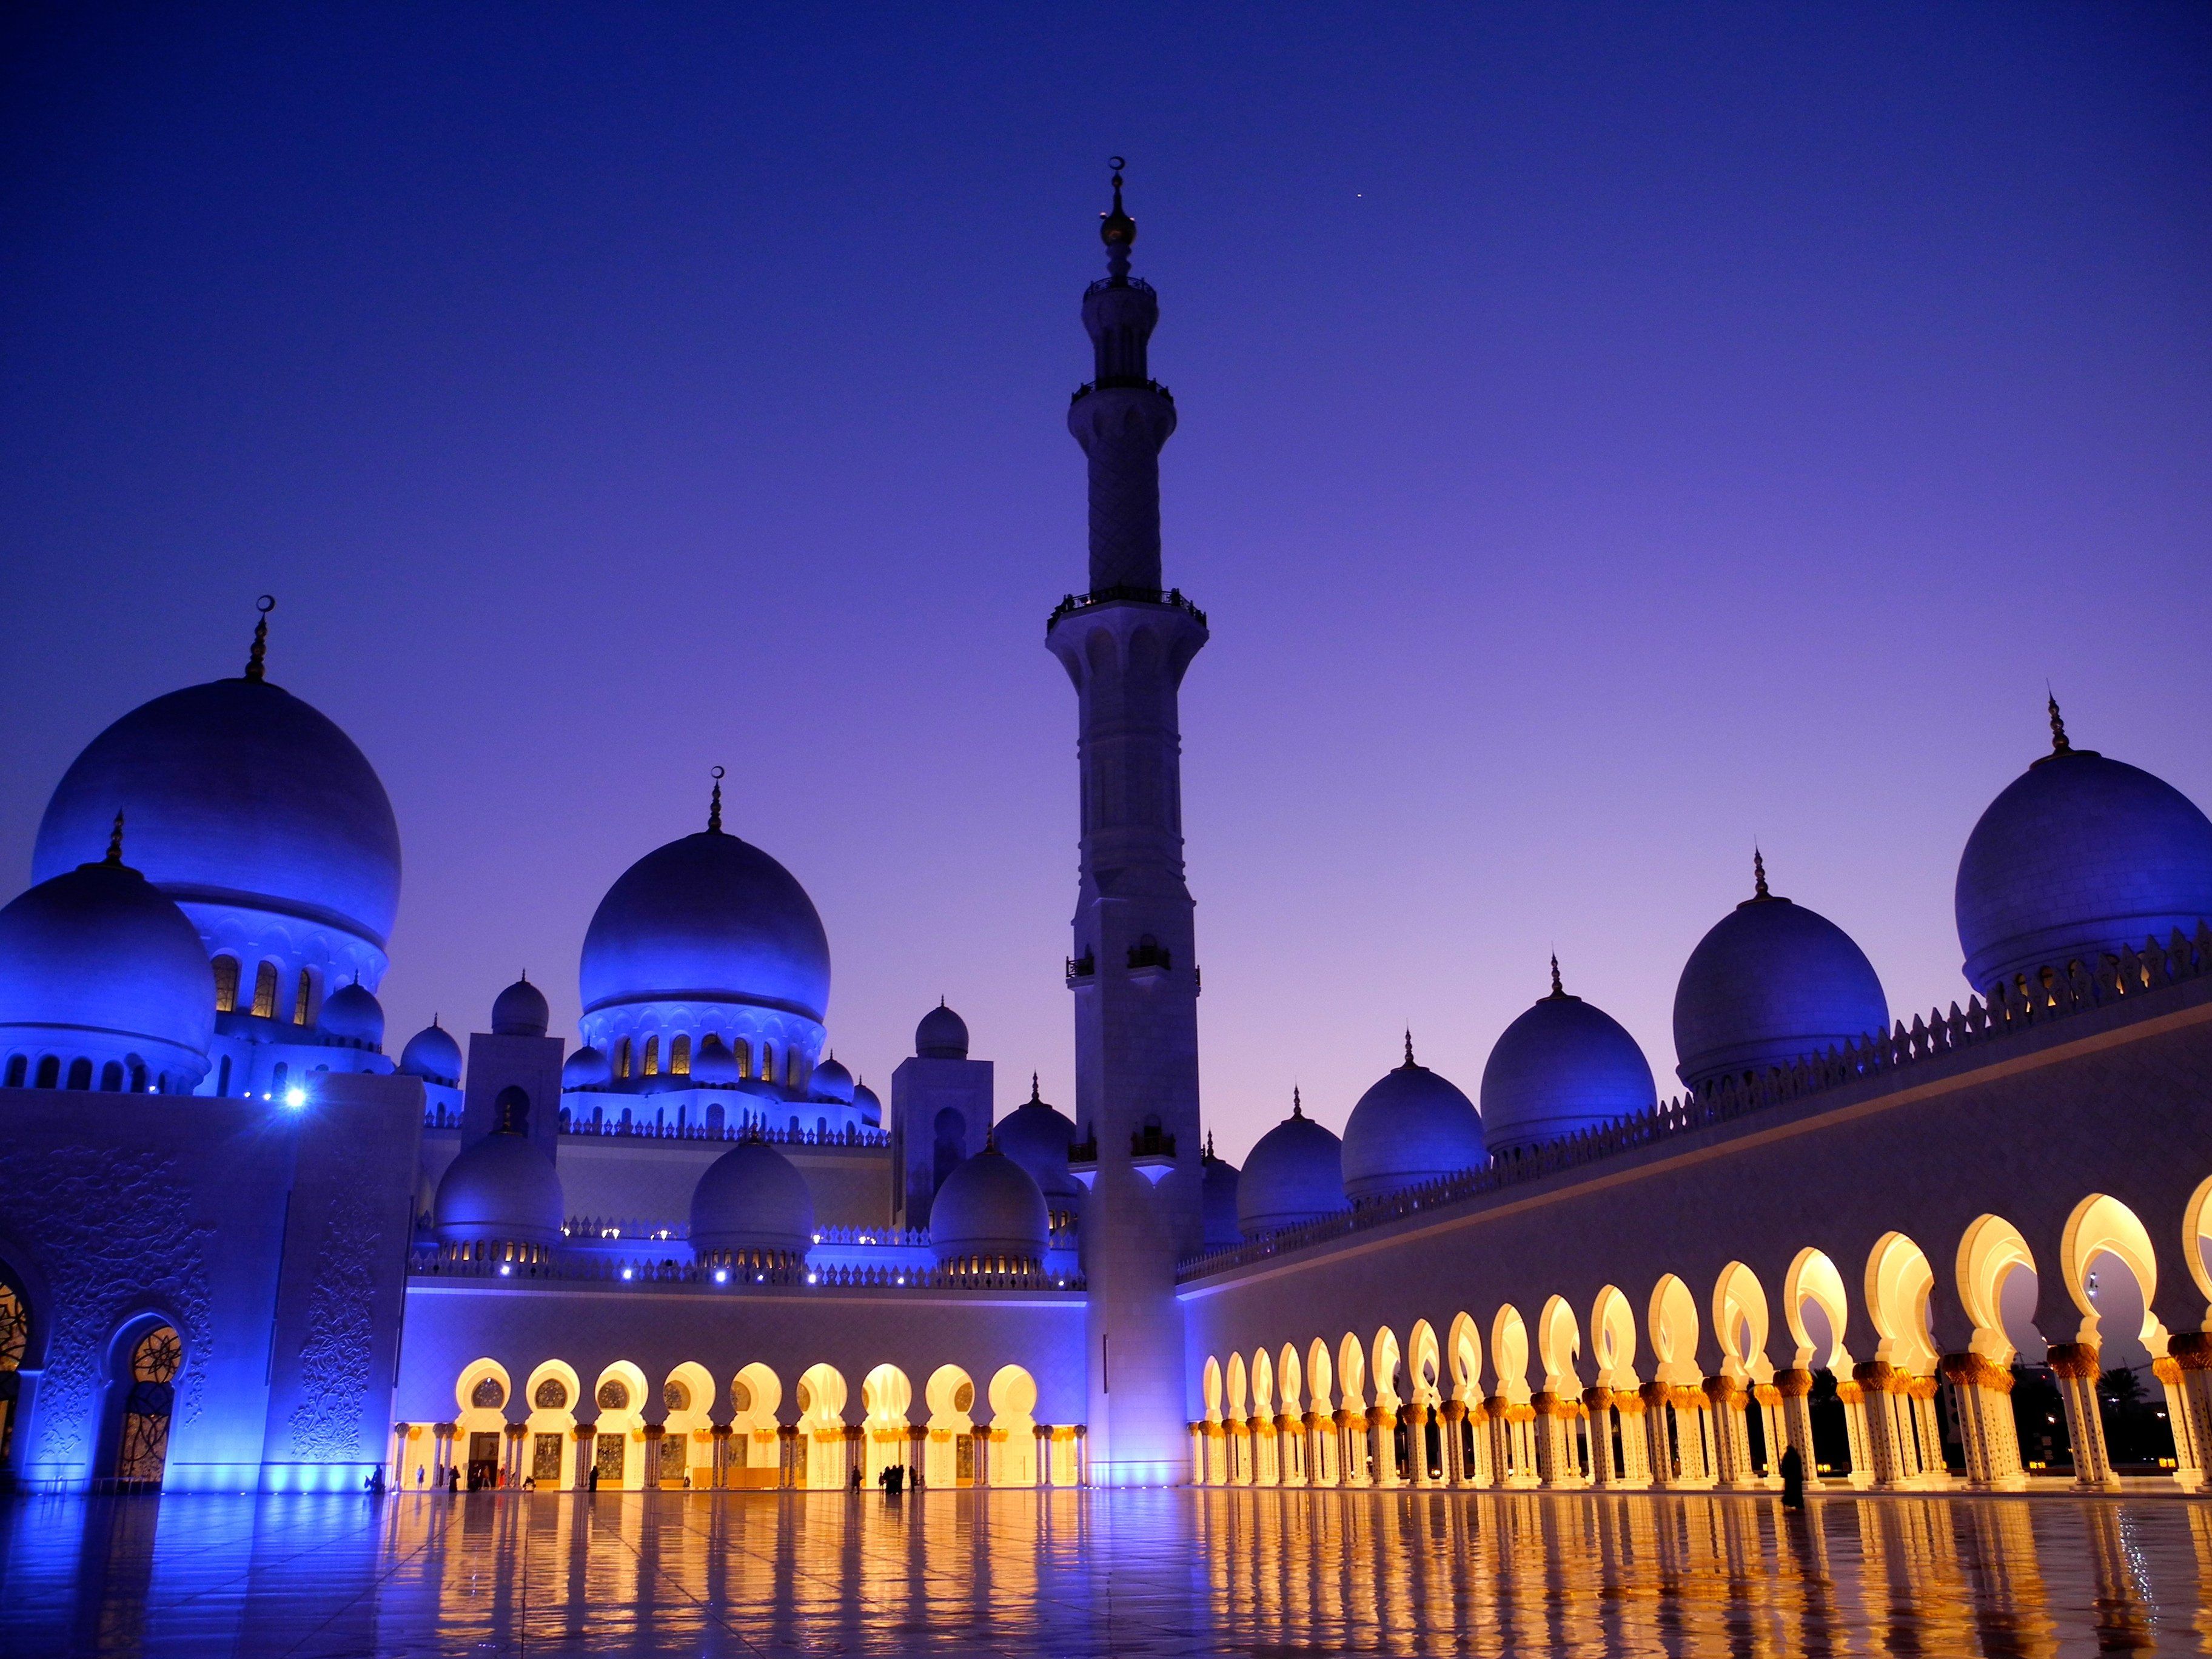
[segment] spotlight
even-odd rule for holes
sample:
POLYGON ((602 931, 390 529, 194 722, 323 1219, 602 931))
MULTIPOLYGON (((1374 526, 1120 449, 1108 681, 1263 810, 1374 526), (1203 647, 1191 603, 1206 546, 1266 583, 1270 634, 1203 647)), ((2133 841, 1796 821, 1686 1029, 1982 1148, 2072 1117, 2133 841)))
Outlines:
POLYGON ((293 1087, 287 1091, 284 1097, 284 1103, 289 1109, 298 1109, 305 1105, 307 1098, 305 1091, 298 1087, 293 1087))

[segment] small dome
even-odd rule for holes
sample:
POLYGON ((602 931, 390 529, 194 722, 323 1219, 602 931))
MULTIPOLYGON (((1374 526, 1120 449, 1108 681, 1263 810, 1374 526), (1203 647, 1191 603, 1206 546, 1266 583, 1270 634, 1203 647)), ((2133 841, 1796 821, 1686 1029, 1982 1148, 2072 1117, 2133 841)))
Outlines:
POLYGON ((815 1068, 809 1080, 810 1093, 815 1097, 849 1104, 854 1098, 854 1081, 850 1071, 836 1060, 833 1054, 821 1061, 815 1068))
POLYGON ((380 1052, 385 1029, 385 1017, 380 1001, 357 981, 330 993, 324 1002, 317 1024, 325 1037, 380 1052))
POLYGON ((1342 1141, 1343 1192, 1356 1202, 1481 1167, 1486 1162, 1484 1124, 1473 1103, 1455 1085, 1413 1060, 1411 1037, 1407 1036, 1405 1062, 1371 1086, 1353 1107, 1342 1141))
POLYGON ((1002 1259, 1033 1265, 1042 1261, 1049 1239, 1049 1212, 1039 1185, 1022 1166, 992 1146, 956 1165, 936 1193, 930 1212, 930 1239, 939 1265, 951 1267, 978 1257, 988 1261, 1002 1259))
POLYGON ((1240 1231, 1246 1237, 1298 1225, 1349 1210, 1351 1206, 1345 1194, 1341 1141, 1324 1126, 1304 1117, 1295 1092, 1293 1114, 1264 1134, 1249 1153, 1237 1185, 1237 1215, 1240 1231))
POLYGON ((596 1048, 586 1044, 577 1049, 564 1061, 562 1075, 562 1085, 564 1090, 603 1090, 612 1082, 611 1065, 606 1055, 596 1048))
POLYGON ((1678 983, 1672 1018, 1680 1079, 1695 1091, 1721 1079, 1779 1069, 1888 1027, 1887 1002, 1873 966, 1848 935, 1820 915, 1767 893, 1762 861, 1756 868, 1756 892, 1712 927, 1693 951, 1678 983))
POLYGON ((1965 975, 1979 993, 2050 965, 2063 974, 2077 959, 2094 969, 2103 956, 2196 930, 2212 915, 2212 823, 2190 799, 2147 771, 2066 744, 2054 703, 2052 715, 2057 747, 2002 791, 1974 826, 1961 858, 1955 887, 1955 912, 1965 975))
POLYGON ((709 1033, 701 1042, 691 1057, 690 1077, 696 1085, 708 1087, 735 1086, 740 1080, 740 1070, 734 1053, 718 1034, 709 1033))
POLYGON ((1482 1115, 1488 1146, 1494 1154, 1516 1152, 1620 1119, 1652 1111, 1656 1103, 1656 1085, 1648 1062, 1632 1036, 1607 1014, 1560 988, 1554 965, 1554 990, 1514 1021, 1498 1040, 1487 1060, 1481 1085, 1482 1115))
POLYGON ((490 1012, 493 1036, 545 1036, 550 1023, 550 1010, 544 994, 524 977, 499 993, 490 1012))
POLYGON ((967 1059, 970 1036, 963 1020, 941 1001, 939 1006, 925 1015, 916 1028, 915 1051, 917 1057, 927 1059, 967 1059))
POLYGON ((763 1258, 776 1262, 802 1261, 812 1243, 815 1209, 805 1177, 775 1148, 759 1139, 745 1139, 726 1152, 700 1176, 691 1203, 690 1244, 700 1259, 732 1256, 763 1258))
POLYGON ((434 1223, 442 1243, 489 1242, 550 1247, 559 1245, 565 1213, 563 1193, 552 1157, 522 1134, 495 1132, 463 1151, 448 1167, 439 1184, 434 1200, 434 1223))
POLYGON ((434 1019, 434 1024, 412 1036, 404 1047, 398 1069, 398 1073, 449 1087, 459 1087, 462 1072, 462 1054, 457 1041, 434 1019))
POLYGON ((872 1090, 862 1082, 855 1085, 853 1103, 860 1115, 864 1123, 870 1127, 880 1127, 882 1120, 882 1107, 880 1099, 872 1090))
POLYGON ((1031 1097, 998 1123, 993 1133, 997 1148, 1027 1171, 1047 1197, 1048 1207, 1071 1211, 1079 1205, 1082 1189, 1069 1170, 1069 1155, 1075 1139, 1074 1124, 1064 1115, 1041 1099, 1036 1077, 1033 1073, 1031 1097))
POLYGON ((1213 1155, 1210 1133, 1201 1162, 1201 1207, 1203 1248, 1209 1249, 1230 1248, 1243 1243, 1239 1213, 1240 1175, 1237 1167, 1213 1155))
POLYGON ((95 1073, 136 1060, 150 1076, 170 1073, 191 1086, 205 1075, 215 1019, 214 974, 198 933, 179 908, 136 870, 118 861, 87 863, 34 885, 0 910, 0 1052, 16 1048, 58 1055, 65 1081, 71 1060, 81 1057, 94 1062, 95 1073))
POLYGON ((310 705, 266 682, 242 678, 216 681, 160 696, 118 719, 84 748, 56 787, 40 827, 33 859, 33 879, 46 879, 99 854, 117 809, 128 811, 132 863, 178 903, 268 912, 354 935, 381 952, 394 921, 400 885, 400 842, 390 802, 371 765, 341 729, 310 705))
POLYGON ((661 1002, 741 1004, 795 1013, 817 1024, 825 1015, 830 984, 830 951, 818 914, 803 887, 775 858, 737 836, 712 829, 669 842, 635 862, 611 887, 589 924, 580 960, 580 987, 586 1014, 623 1005, 661 1002))

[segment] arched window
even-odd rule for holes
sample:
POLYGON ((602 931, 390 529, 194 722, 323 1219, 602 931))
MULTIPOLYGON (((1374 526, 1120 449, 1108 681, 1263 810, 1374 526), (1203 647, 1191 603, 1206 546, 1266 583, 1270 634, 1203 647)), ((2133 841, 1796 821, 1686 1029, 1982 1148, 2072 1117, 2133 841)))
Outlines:
POLYGON ((719 1134, 723 1129, 725 1122, 725 1113, 723 1106, 718 1103, 708 1104, 706 1117, 707 1126, 710 1132, 719 1134))
POLYGON ((760 1060, 760 1079, 772 1084, 775 1079, 775 1057, 773 1047, 764 1039, 761 1044, 760 1060))
POLYGON ((27 1304, 16 1288, 3 1279, 0 1279, 0 1471, 9 1468, 13 1432, 19 1404, 20 1368, 28 1352, 29 1319, 27 1304))
POLYGON ((732 1045, 741 1079, 750 1080, 753 1077, 750 1044, 744 1039, 739 1036, 732 1040, 732 1045))
POLYGON ((118 1060, 110 1060, 101 1068, 100 1087, 103 1092, 114 1092, 122 1091, 124 1077, 122 1063, 118 1060))
POLYGON ((240 965, 236 957, 224 953, 213 958, 216 994, 216 1006, 218 1012, 235 1012, 240 981, 240 965))
POLYGON ((797 1050, 787 1049, 785 1059, 785 1082, 787 1086, 794 1089, 799 1086, 800 1074, 803 1064, 802 1058, 797 1050))
POLYGON ((88 1057, 80 1056, 72 1060, 69 1068, 67 1087, 72 1090, 89 1090, 92 1079, 92 1063, 88 1057))
POLYGON ((257 969, 252 1013, 256 1018, 275 1018, 278 986, 278 973, 275 963, 264 962, 257 969))
POLYGON ((286 1091, 289 1075, 289 1063, 279 1060, 273 1066, 270 1093, 280 1098, 286 1091))
POLYGON ((5 1087, 20 1087, 25 1084, 27 1073, 28 1056, 20 1054, 10 1056, 7 1063, 5 1076, 5 1087))
POLYGON ((526 1135, 529 1132, 532 1106, 528 1093, 518 1085, 509 1085, 500 1091, 495 1099, 494 1107, 496 1133, 526 1135))
POLYGON ((34 1087, 51 1090, 58 1086, 59 1079, 59 1057, 50 1054, 41 1057, 39 1062, 34 1087))
POLYGON ((642 1076, 652 1077, 659 1073, 658 1036, 647 1037, 643 1054, 642 1076))
POLYGON ((148 1076, 144 1062, 135 1058, 129 1062, 128 1087, 132 1093, 143 1093, 147 1091, 148 1076))
POLYGON ((670 1072, 675 1075, 688 1076, 690 1071, 691 1042, 689 1035, 678 1035, 672 1040, 670 1053, 670 1072))
POLYGON ((825 1115, 817 1118, 817 1133, 818 1136, 826 1137, 829 1131, 829 1121, 825 1115))
POLYGON ((625 1036, 617 1044, 615 1074, 617 1079, 628 1079, 631 1074, 632 1048, 631 1039, 625 1036))
POLYGON ((216 1093, 218 1097, 228 1097, 232 1072, 232 1057, 225 1054, 221 1060, 218 1074, 218 1085, 216 1093))
POLYGON ((173 1395, 173 1382, 181 1364, 181 1345, 177 1330, 165 1322, 145 1331, 132 1346, 121 1382, 125 1385, 114 1476, 119 1484, 141 1489, 158 1487, 163 1475, 173 1395))
POLYGON ((303 1026, 308 1024, 313 993, 313 981, 309 970, 304 969, 300 971, 291 1018, 293 1024, 303 1026))

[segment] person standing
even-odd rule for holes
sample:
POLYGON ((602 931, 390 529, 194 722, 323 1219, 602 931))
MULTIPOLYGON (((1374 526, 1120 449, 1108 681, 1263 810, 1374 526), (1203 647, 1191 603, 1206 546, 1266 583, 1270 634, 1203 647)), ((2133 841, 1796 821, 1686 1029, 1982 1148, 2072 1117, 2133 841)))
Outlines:
POLYGON ((1785 1447, 1780 1460, 1779 1468, 1783 1480, 1782 1502, 1786 1508, 1802 1509, 1805 1506, 1804 1483, 1805 1470, 1803 1459, 1796 1445, 1785 1447))

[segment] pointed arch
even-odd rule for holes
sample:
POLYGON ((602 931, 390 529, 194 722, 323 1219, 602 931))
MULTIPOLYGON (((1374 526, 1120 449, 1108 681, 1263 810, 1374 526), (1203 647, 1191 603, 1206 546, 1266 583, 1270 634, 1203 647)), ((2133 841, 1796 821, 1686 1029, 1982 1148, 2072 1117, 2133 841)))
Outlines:
POLYGON ((1446 1348, 1452 1380, 1452 1399, 1463 1404, 1479 1401, 1483 1398, 1481 1384, 1483 1364, 1481 1337, 1478 1328, 1471 1315, 1463 1310, 1455 1316, 1448 1328, 1446 1348))
POLYGON ((1582 1347, 1580 1329, 1572 1310, 1564 1297, 1555 1294, 1549 1297, 1540 1312, 1537 1331, 1537 1355, 1544 1370, 1544 1392, 1564 1397, 1578 1396, 1583 1390, 1577 1364, 1582 1347))
POLYGON ((1632 1390, 1639 1385, 1634 1367, 1638 1346, 1636 1318, 1628 1299, 1617 1285, 1608 1284, 1601 1287, 1594 1300, 1590 1318, 1592 1356, 1597 1370, 1597 1385, 1615 1391, 1632 1390))
POLYGON ((1844 1341, 1848 1319, 1848 1297, 1842 1275, 1832 1258, 1817 1248, 1801 1249, 1785 1275, 1784 1291, 1785 1323, 1796 1346, 1793 1362, 1796 1368, 1808 1370, 1827 1370, 1847 1378, 1853 1361, 1844 1341), (1818 1309, 1828 1328, 1826 1339, 1819 1341, 1803 1317, 1808 1302, 1818 1309))
POLYGON ((1433 1407, 1443 1401, 1442 1385, 1444 1375, 1440 1346, 1432 1325, 1425 1318, 1417 1321, 1409 1334, 1407 1346, 1407 1392, 1412 1403, 1433 1407))
POLYGON ((1664 1274, 1654 1287, 1647 1313, 1647 1328, 1655 1358, 1655 1376, 1670 1383, 1691 1383, 1702 1380, 1697 1360, 1699 1329, 1696 1300, 1685 1281, 1672 1273, 1664 1274))
POLYGON ((1713 1325, 1723 1357, 1721 1374, 1735 1380, 1764 1383, 1771 1381, 1773 1369, 1766 1352, 1771 1319, 1766 1294, 1755 1272, 1740 1260, 1725 1265, 1715 1282, 1711 1306, 1713 1325))
POLYGON ((1373 1340, 1370 1375, 1371 1394, 1374 1404, 1387 1409, 1395 1408, 1401 1402, 1396 1384, 1401 1364, 1401 1352, 1398 1339, 1389 1326, 1379 1327, 1373 1340))
POLYGON ((2033 1254, 2019 1228, 2003 1218, 1985 1212, 1969 1225, 1960 1241, 1955 1267, 1956 1281, 1962 1307, 1973 1328, 1971 1349, 2002 1368, 2012 1363, 2016 1351, 2006 1327, 2002 1304, 2006 1284, 2015 1272, 2025 1268, 2032 1276, 2036 1271, 2033 1254))
POLYGON ((2131 1208, 2111 1195, 2094 1194, 2081 1200, 2069 1216, 2062 1236, 2062 1275, 2068 1293, 2083 1316, 2076 1340, 2088 1344, 2100 1341, 2100 1317, 2087 1287, 2090 1267, 2102 1253, 2112 1255, 2132 1273, 2140 1290, 2144 1311, 2140 1329, 2127 1334, 2144 1343, 2154 1358, 2163 1358, 2166 1332, 2152 1310, 2158 1279, 2156 1255, 2147 1229, 2131 1208))
POLYGON ((1527 1377, 1529 1343, 1527 1324, 1517 1309, 1510 1303, 1502 1305, 1493 1317, 1489 1353, 1496 1380, 1496 1393, 1515 1404, 1526 1404, 1531 1396, 1527 1377))
POLYGON ((1879 1339, 1874 1358, 1918 1376, 1933 1375, 1937 1356, 1929 1331, 1929 1303, 1935 1283, 1934 1272, 1923 1249, 1906 1235, 1893 1231, 1881 1237, 1869 1254, 1865 1277, 1865 1292, 1869 1320, 1879 1339))

